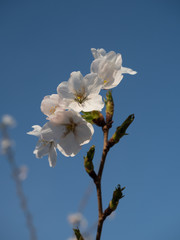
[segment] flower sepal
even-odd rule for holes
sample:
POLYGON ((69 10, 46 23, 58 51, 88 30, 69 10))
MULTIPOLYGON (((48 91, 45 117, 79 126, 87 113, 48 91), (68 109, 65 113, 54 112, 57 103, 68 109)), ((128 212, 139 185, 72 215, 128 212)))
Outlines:
POLYGON ((88 122, 92 124, 96 124, 97 126, 102 127, 105 125, 105 121, 103 116, 101 112, 97 111, 92 111, 90 112, 82 112, 82 117, 88 122))

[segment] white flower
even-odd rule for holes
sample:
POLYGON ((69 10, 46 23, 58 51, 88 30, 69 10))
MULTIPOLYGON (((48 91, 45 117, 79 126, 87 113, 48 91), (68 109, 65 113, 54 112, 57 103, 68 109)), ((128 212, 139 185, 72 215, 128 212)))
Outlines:
POLYGON ((18 170, 20 170, 18 172, 18 176, 19 180, 23 181, 27 178, 28 172, 28 167, 26 165, 22 165, 18 170))
POLYGON ((98 78, 97 74, 93 73, 88 74, 83 78, 82 74, 78 71, 79 72, 72 72, 68 81, 69 82, 63 82, 58 86, 57 91, 60 97, 61 96, 68 106, 70 108, 78 112, 82 111, 89 112, 94 110, 101 111, 104 106, 104 104, 102 100, 102 96, 99 95, 100 89, 101 91, 103 81, 102 80, 98 78))
POLYGON ((16 123, 15 119, 11 116, 7 114, 5 115, 3 115, 2 120, 2 124, 5 124, 3 125, 13 127, 17 124, 16 123))
POLYGON ((68 222, 74 226, 82 227, 84 229, 86 228, 88 224, 87 225, 87 220, 85 219, 81 213, 77 212, 78 213, 69 214, 68 217, 68 222))
POLYGON ((56 144, 52 141, 48 141, 43 139, 41 135, 42 128, 38 125, 35 125, 31 127, 35 129, 34 130, 27 133, 27 134, 32 135, 39 137, 39 139, 35 149, 33 153, 35 154, 37 158, 41 158, 46 155, 48 155, 48 159, 50 167, 55 167, 57 158, 56 148, 56 144))
POLYGON ((50 122, 46 123, 43 127, 41 131, 41 135, 43 139, 49 142, 53 141, 57 144, 57 148, 66 156, 70 156, 72 157, 76 155, 80 150, 82 145, 87 144, 90 140, 94 132, 93 126, 82 118, 80 114, 72 110, 68 110, 70 111, 63 111, 65 112, 57 111, 53 117, 49 116, 50 122))
POLYGON ((5 138, 3 139, 2 139, 0 143, 1 147, 2 154, 7 154, 8 152, 8 150, 11 146, 12 148, 12 143, 9 139, 5 138))
POLYGON ((59 96, 58 94, 53 94, 51 95, 45 96, 41 103, 41 110, 44 114, 48 116, 52 115, 57 111, 62 110, 62 112, 65 108, 64 102, 63 101, 59 96))
POLYGON ((96 49, 92 48, 91 50, 93 55, 95 59, 92 63, 91 66, 91 72, 97 73, 99 78, 101 78, 103 81, 103 89, 110 89, 115 87, 119 84, 123 77, 123 75, 121 74, 127 73, 133 75, 137 73, 131 69, 123 67, 122 66, 122 58, 121 54, 117 53, 117 54, 113 51, 111 51, 107 53, 106 52, 104 49, 96 49))

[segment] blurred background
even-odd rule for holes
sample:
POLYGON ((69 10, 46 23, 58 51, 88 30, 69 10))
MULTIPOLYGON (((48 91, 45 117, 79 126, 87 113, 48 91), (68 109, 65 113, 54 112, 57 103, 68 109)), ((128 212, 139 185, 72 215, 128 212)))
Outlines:
MULTIPOLYGON (((10 137, 14 142, 15 160, 18 167, 25 166, 28 170, 27 178, 22 182, 23 188, 36 230, 38 240, 56 240, 67 239, 73 236, 72 227, 68 222, 67 218, 69 214, 77 212, 91 180, 84 170, 83 159, 91 145, 96 144, 96 153, 94 161, 97 170, 100 160, 103 140, 101 129, 95 126, 95 133, 91 142, 83 147, 80 153, 73 158, 67 158, 59 153, 56 168, 50 168, 48 163, 47 156, 42 159, 36 159, 33 152, 37 141, 36 137, 27 135, 26 132, 31 131, 31 126, 36 124, 42 126, 46 121, 45 117, 40 110, 40 104, 45 95, 56 93, 56 89, 60 82, 68 80, 71 72, 80 70, 83 75, 89 73, 92 60, 91 48, 104 48, 107 52, 112 50, 122 54, 123 65, 139 72, 135 76, 125 75, 120 85, 112 90, 115 106, 114 125, 110 132, 110 136, 128 115, 135 113, 135 120, 128 130, 129 135, 123 138, 120 143, 110 150, 103 174, 102 185, 104 208, 108 205, 115 187, 119 184, 126 186, 125 197, 121 200, 114 217, 105 221, 102 234, 102 240, 117 239, 129 240, 133 239, 145 240, 178 240, 180 236, 179 222, 180 218, 180 142, 179 138, 180 100, 179 92, 180 84, 179 72, 180 40, 180 2, 176 0, 134 0, 89 1, 83 0, 22 1, 0 0, 0 117, 8 113, 16 119, 17 127, 9 130, 10 137)), ((8 240, 15 239, 24 240, 29 239, 29 233, 26 225, 26 221, 17 196, 15 183, 12 178, 12 172, 5 155, 0 154, 0 240, 8 240)), ((89 228, 97 221, 97 203, 95 191, 92 189, 82 213, 87 220, 89 228)), ((92 237, 97 230, 92 227, 92 237)))

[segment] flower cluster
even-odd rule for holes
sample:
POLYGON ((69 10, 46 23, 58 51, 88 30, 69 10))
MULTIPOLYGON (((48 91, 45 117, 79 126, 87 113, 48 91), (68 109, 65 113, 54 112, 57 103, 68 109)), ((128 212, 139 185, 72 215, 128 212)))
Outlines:
POLYGON ((104 49, 96 49, 92 48, 91 50, 94 57, 95 58, 91 65, 91 72, 83 77, 80 71, 72 72, 68 81, 65 81, 59 84, 57 88, 57 94, 53 94, 48 96, 45 96, 41 103, 41 110, 47 117, 48 122, 42 127, 38 125, 32 126, 34 130, 27 133, 39 137, 34 153, 38 159, 48 154, 49 166, 54 167, 56 163, 57 155, 56 148, 64 155, 74 157, 80 150, 82 145, 87 144, 91 139, 94 132, 93 125, 82 118, 81 112, 101 111, 104 107, 104 103, 100 94, 101 89, 110 89, 115 87, 119 84, 123 77, 122 73, 136 74, 136 72, 130 69, 122 67, 122 59, 121 54, 111 51, 107 53, 104 49))

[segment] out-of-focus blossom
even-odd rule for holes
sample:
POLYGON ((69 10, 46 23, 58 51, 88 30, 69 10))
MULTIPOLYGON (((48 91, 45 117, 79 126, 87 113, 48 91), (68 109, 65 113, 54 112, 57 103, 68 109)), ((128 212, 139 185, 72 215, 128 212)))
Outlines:
POLYGON ((91 139, 94 132, 94 129, 92 125, 84 120, 79 113, 76 112, 72 110, 68 110, 70 111, 63 111, 65 112, 57 111, 53 117, 49 117, 50 121, 44 125, 41 131, 41 136, 44 141, 51 142, 55 142, 57 146, 57 147, 61 152, 63 154, 66 156, 70 156, 72 157, 76 155, 80 150, 82 145, 87 144, 91 139))
POLYGON ((19 170, 18 176, 19 180, 23 181, 27 178, 28 172, 28 167, 24 165, 20 167, 19 170))
POLYGON ((2 120, 2 122, 0 122, 6 126, 15 127, 16 123, 15 119, 11 116, 7 114, 5 115, 3 115, 2 120))
POLYGON ((129 68, 122 67, 122 58, 121 54, 117 53, 117 54, 113 51, 111 51, 107 53, 106 52, 104 49, 98 49, 92 48, 91 50, 93 55, 95 59, 92 63, 91 66, 91 72, 96 73, 99 75, 97 76, 103 80, 103 89, 110 89, 115 87, 119 84, 123 77, 123 75, 121 74, 127 73, 133 75, 137 73, 137 72, 129 68))
POLYGON ((8 148, 12 146, 12 142, 8 139, 2 139, 1 142, 1 148, 2 154, 7 154, 8 148))
POLYGON ((62 97, 65 102, 69 108, 73 109, 74 111, 81 112, 79 111, 89 112, 94 110, 101 111, 104 106, 104 104, 102 100, 102 96, 98 95, 102 87, 103 81, 99 78, 98 78, 97 74, 93 73, 87 74, 84 78, 82 75, 79 70, 78 72, 72 72, 68 81, 68 82, 61 82, 57 88, 57 91, 60 97, 62 97))
POLYGON ((56 147, 56 145, 53 140, 50 141, 44 140, 42 136, 41 137, 41 132, 42 128, 38 125, 35 125, 31 127, 35 129, 34 130, 27 133, 27 134, 32 135, 39 137, 39 139, 35 149, 33 153, 35 154, 37 158, 41 158, 46 155, 48 155, 48 159, 50 167, 55 167, 57 158, 56 147))
POLYGON ((69 214, 68 217, 68 222, 72 225, 74 226, 72 227, 78 227, 76 226, 83 228, 81 229, 85 229, 86 228, 88 224, 87 221, 81 213, 77 212, 78 213, 69 214))
POLYGON ((58 94, 54 94, 46 96, 45 96, 41 103, 41 110, 44 114, 48 116, 52 115, 57 111, 61 110, 63 111, 65 107, 63 100, 62 100, 58 94))

